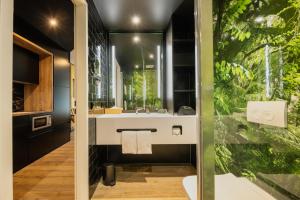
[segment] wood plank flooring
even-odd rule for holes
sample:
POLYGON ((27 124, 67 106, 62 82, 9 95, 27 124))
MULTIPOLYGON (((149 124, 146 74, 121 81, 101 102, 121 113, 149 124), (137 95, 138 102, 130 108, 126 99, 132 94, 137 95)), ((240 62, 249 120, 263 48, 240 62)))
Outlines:
POLYGON ((99 183, 91 200, 107 200, 111 199, 116 200, 124 200, 128 199, 133 200, 137 199, 142 200, 152 199, 159 200, 157 199, 166 200, 179 200, 188 199, 183 187, 182 183, 183 177, 196 174, 196 169, 191 166, 153 166, 127 165, 123 165, 116 168, 117 174, 117 182, 115 186, 111 187, 104 186, 103 184, 99 183))
POLYGON ((69 142, 50 153, 26 167, 14 174, 14 181, 13 179, 14 187, 14 200, 74 200, 74 144, 73 142, 69 142))

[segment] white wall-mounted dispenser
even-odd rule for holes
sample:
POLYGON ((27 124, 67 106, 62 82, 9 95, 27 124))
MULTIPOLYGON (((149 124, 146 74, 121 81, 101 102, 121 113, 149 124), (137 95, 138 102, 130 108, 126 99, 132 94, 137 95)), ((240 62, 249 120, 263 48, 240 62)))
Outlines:
POLYGON ((274 126, 283 128, 287 127, 287 102, 285 101, 249 101, 247 104, 247 121, 262 124, 274 126))

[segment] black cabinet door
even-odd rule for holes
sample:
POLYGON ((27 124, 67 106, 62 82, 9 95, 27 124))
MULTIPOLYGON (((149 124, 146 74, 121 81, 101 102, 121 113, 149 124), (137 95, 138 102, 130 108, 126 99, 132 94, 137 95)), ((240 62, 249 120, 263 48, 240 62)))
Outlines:
POLYGON ((30 134, 31 130, 30 123, 30 119, 27 115, 23 117, 14 117, 13 120, 13 171, 15 172, 21 169, 30 163, 28 159, 29 155, 28 142, 28 135, 30 134))
POLYGON ((38 84, 39 82, 39 55, 36 54, 30 51, 16 45, 14 45, 13 48, 13 80, 19 82, 33 84, 38 84))
POLYGON ((43 132, 40 132, 40 134, 29 138, 29 162, 31 163, 45 155, 50 152, 53 148, 53 142, 54 144, 55 140, 53 140, 53 129, 49 129, 43 132))
POLYGON ((40 134, 30 137, 29 142, 29 162, 31 163, 52 151, 53 150, 70 141, 70 123, 66 123, 59 126, 53 127, 44 131, 41 131, 40 134))

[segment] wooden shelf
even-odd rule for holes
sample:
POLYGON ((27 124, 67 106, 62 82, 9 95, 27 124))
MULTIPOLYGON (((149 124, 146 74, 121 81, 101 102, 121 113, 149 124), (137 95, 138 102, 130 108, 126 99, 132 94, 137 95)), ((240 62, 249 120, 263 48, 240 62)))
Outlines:
POLYGON ((188 93, 195 92, 195 90, 174 90, 175 93, 188 93))
POLYGON ((19 116, 36 115, 34 114, 48 113, 46 112, 13 112, 13 115, 14 117, 19 116))
MULTIPOLYGON (((13 32, 13 40, 14 44, 35 53, 39 55, 39 84, 24 84, 24 113, 28 114, 38 112, 53 112, 53 54, 43 48, 21 36, 13 32)), ((18 115, 17 112, 14 116, 18 115)), ((18 113, 21 114, 23 113, 18 113)))
POLYGON ((50 52, 41 47, 34 43, 19 35, 15 33, 13 33, 13 40, 14 44, 15 44, 21 47, 39 55, 41 57, 45 57, 52 56, 54 55, 50 52))

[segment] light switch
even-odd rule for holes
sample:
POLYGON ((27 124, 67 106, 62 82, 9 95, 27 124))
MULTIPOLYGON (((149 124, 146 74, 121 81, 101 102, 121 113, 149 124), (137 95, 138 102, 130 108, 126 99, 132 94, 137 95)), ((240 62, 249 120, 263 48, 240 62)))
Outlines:
POLYGON ((279 127, 283 127, 281 128, 287 127, 287 102, 285 101, 249 101, 247 104, 247 121, 262 124, 274 126, 279 127))

